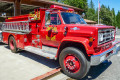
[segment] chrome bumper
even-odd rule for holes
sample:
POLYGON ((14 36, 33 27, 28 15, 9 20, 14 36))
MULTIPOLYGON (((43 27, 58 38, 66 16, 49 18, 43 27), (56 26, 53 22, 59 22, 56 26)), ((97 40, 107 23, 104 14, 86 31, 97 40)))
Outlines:
POLYGON ((95 55, 91 56, 91 66, 99 65, 101 63, 108 59, 112 56, 116 54, 118 54, 118 52, 119 48, 118 50, 119 46, 115 45, 115 46, 108 50, 104 52, 99 55, 95 55), (114 52, 112 53, 108 56, 106 57, 107 54, 111 52, 112 51, 114 52))

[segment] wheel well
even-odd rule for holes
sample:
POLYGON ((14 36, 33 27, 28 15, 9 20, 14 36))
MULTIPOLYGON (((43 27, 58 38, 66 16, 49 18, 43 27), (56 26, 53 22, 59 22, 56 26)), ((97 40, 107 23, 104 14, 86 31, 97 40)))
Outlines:
POLYGON ((90 57, 88 57, 85 47, 82 43, 74 42, 69 41, 65 41, 64 43, 63 41, 59 49, 58 54, 58 59, 59 57, 59 56, 62 50, 66 48, 67 47, 74 47, 78 49, 82 50, 87 60, 88 59, 90 62, 90 57))

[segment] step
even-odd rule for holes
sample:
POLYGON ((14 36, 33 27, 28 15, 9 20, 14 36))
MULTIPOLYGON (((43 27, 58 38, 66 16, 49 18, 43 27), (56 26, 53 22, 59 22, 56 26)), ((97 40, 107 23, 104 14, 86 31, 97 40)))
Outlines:
POLYGON ((58 49, 53 47, 46 46, 42 46, 42 50, 49 53, 56 55, 58 49))
POLYGON ((28 52, 31 52, 38 55, 43 56, 43 57, 49 58, 49 59, 56 59, 55 55, 56 56, 56 53, 57 53, 56 50, 52 48, 51 49, 47 47, 47 48, 44 46, 43 49, 37 48, 36 47, 28 46, 27 47, 26 46, 24 50, 28 51, 28 52), (52 50, 55 50, 54 52, 52 50), (48 49, 48 50, 47 49, 48 49))

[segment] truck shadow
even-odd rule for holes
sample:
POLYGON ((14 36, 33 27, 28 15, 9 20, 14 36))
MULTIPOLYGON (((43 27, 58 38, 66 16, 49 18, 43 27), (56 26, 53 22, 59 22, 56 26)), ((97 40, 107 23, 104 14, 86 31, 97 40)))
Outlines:
POLYGON ((91 80, 95 79, 107 69, 112 63, 111 61, 107 61, 106 59, 106 61, 97 66, 94 66, 90 68, 89 72, 86 77, 81 80, 91 80))
POLYGON ((0 46, 7 45, 3 43, 1 42, 0 42, 0 46))
MULTIPOLYGON (((50 59, 48 59, 39 55, 37 55, 33 53, 27 51, 21 50, 22 51, 18 51, 18 54, 25 57, 33 60, 41 64, 45 65, 50 68, 58 68, 60 66, 58 61, 50 59)), ((5 46, 5 48, 10 49, 9 46, 5 46)), ((32 63, 31 62, 31 64, 32 64, 32 63)))
POLYGON ((49 67, 50 68, 55 68, 59 67, 59 62, 54 60, 48 59, 43 57, 30 52, 25 51, 21 51, 19 52, 20 54, 21 55, 25 57, 29 58, 40 63, 41 64, 43 64, 49 67))

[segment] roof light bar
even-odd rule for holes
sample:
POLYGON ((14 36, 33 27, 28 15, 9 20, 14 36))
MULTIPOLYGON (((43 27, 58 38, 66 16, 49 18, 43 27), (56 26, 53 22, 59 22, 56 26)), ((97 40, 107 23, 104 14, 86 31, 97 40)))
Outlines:
POLYGON ((51 5, 50 9, 56 9, 66 11, 74 11, 74 9, 69 8, 56 5, 51 5))

